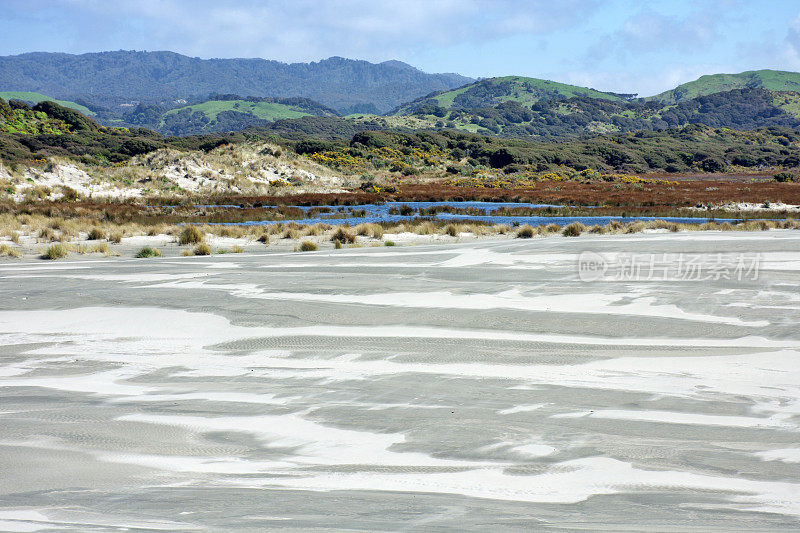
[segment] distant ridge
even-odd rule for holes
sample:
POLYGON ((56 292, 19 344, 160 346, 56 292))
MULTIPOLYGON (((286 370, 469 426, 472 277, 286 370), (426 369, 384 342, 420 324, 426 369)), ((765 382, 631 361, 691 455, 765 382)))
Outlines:
POLYGON ((682 84, 675 88, 650 97, 645 99, 669 103, 676 103, 694 98, 737 89, 750 89, 761 88, 773 91, 785 91, 800 92, 800 73, 794 72, 770 70, 760 70, 731 74, 722 74, 704 75, 694 81, 682 84))
POLYGON ((455 74, 428 74, 399 61, 388 61, 376 64, 365 61, 333 57, 318 62, 289 64, 263 59, 199 59, 171 52, 112 51, 77 55, 58 53, 37 52, 0 57, 0 90, 37 92, 62 99, 93 99, 100 96, 122 99, 158 101, 221 93, 269 97, 306 97, 340 111, 347 111, 355 106, 371 105, 382 112, 431 92, 446 90, 469 83, 473 79, 455 74))

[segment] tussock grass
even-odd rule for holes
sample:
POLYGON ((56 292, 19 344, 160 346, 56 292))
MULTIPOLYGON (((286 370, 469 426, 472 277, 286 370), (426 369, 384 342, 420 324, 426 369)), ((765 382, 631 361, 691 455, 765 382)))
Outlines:
POLYGON ((238 245, 233 245, 231 248, 231 253, 243 253, 243 251, 244 251, 242 247, 238 245))
POLYGON ((299 250, 302 252, 316 251, 318 248, 316 244, 310 241, 306 240, 305 240, 300 243, 299 250))
POLYGON ((161 256, 161 252, 157 248, 153 248, 148 246, 144 246, 135 255, 136 258, 144 258, 157 257, 161 256))
POLYGON ((102 240, 106 239, 106 232, 102 229, 98 227, 93 227, 95 228, 90 229, 88 233, 87 240, 102 240))
POLYGON ((18 249, 14 247, 11 247, 5 244, 0 244, 0 256, 5 256, 17 258, 22 257, 22 252, 18 249))
POLYGON ((201 242, 193 249, 192 254, 196 256, 202 256, 211 255, 211 248, 205 243, 201 242))
POLYGON ((283 239, 295 239, 299 238, 300 234, 300 233, 296 228, 290 227, 292 228, 287 228, 284 232, 282 236, 283 239))
POLYGON ((594 225, 588 229, 589 233, 596 234, 605 234, 607 231, 606 227, 598 225, 594 225))
POLYGON ((516 238, 532 238, 536 233, 533 227, 529 225, 524 225, 519 227, 516 233, 516 238))
POLYGON ((121 243, 123 236, 123 232, 119 231, 111 232, 108 236, 108 241, 117 244, 121 243))
POLYGON ((262 244, 268 245, 270 242, 270 235, 268 232, 264 232, 257 238, 257 242, 264 243, 262 244))
POLYGON ((55 260, 63 258, 67 256, 68 252, 67 247, 59 243, 50 245, 42 254, 42 259, 51 260, 55 260))
POLYGON ((336 230, 332 235, 330 241, 338 241, 344 244, 352 244, 356 242, 356 236, 345 228, 340 226, 336 230))
POLYGON ((562 235, 568 237, 576 237, 581 235, 586 230, 586 226, 579 222, 573 222, 564 227, 562 231, 562 235))
POLYGON ((202 232, 195 226, 187 226, 181 230, 179 235, 178 242, 180 245, 193 244, 199 244, 204 240, 204 236, 202 232))
POLYGON ((557 225, 559 224, 552 223, 542 227, 540 225, 540 233, 550 234, 559 233, 561 230, 561 226, 557 225))
POLYGON ((460 227, 458 225, 454 224, 449 224, 444 228, 443 233, 446 235, 453 237, 458 237, 460 231, 460 227))
POLYGON ((107 256, 111 254, 109 247, 107 243, 104 242, 88 247, 87 253, 101 253, 107 256))
POLYGON ((495 229, 498 234, 501 235, 506 235, 510 229, 507 225, 503 224, 499 224, 501 225, 497 225, 495 229))

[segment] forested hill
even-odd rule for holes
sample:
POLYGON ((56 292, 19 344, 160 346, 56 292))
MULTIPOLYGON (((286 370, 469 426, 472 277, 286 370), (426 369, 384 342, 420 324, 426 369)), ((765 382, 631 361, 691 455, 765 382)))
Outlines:
POLYGON ((33 91, 64 99, 107 97, 140 100, 180 99, 217 93, 272 97, 303 97, 311 99, 344 113, 371 111, 384 112, 426 94, 461 86, 474 80, 455 74, 428 74, 399 61, 378 63, 334 57, 317 62, 288 64, 264 59, 200 59, 169 52, 114 51, 76 55, 40 52, 0 57, 0 91, 33 91))

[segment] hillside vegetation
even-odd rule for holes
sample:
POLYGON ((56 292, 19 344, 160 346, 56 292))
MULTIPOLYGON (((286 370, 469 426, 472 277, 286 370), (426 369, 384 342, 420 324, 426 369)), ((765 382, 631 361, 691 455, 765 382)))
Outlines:
POLYGON ((0 92, 0 98, 7 100, 16 100, 25 102, 32 106, 43 101, 53 101, 64 107, 70 108, 90 117, 95 116, 95 113, 85 106, 71 101, 58 100, 42 94, 34 92, 13 91, 0 92))
POLYGON ((654 131, 700 123, 716 127, 726 127, 744 130, 771 126, 800 127, 800 94, 792 92, 776 92, 763 89, 740 89, 698 97, 673 104, 611 96, 600 98, 581 96, 567 97, 558 93, 544 98, 537 89, 525 97, 524 87, 517 85, 513 92, 503 90, 505 97, 514 96, 501 103, 470 108, 460 106, 472 102, 477 103, 495 101, 498 97, 479 99, 455 99, 449 107, 437 106, 435 97, 423 99, 398 111, 396 116, 411 116, 426 123, 430 129, 451 129, 513 137, 550 137, 559 138, 642 130, 654 131))
POLYGON ((783 71, 767 70, 750 71, 734 74, 723 74, 705 75, 694 81, 682 84, 673 89, 648 98, 646 99, 668 103, 675 103, 702 96, 738 89, 750 89, 761 88, 773 91, 785 91, 800 92, 800 73, 783 71))

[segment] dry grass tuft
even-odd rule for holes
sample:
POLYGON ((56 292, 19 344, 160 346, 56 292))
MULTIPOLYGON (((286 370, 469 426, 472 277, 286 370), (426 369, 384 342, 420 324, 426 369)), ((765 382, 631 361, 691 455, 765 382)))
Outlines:
POLYGON ((193 255, 198 256, 202 256, 211 255, 211 248, 205 243, 201 243, 196 246, 193 250, 193 255))
POLYGON ((355 243, 356 239, 355 235, 346 229, 340 226, 336 230, 332 235, 330 241, 338 241, 344 244, 350 244, 355 243))
POLYGON ((93 227, 88 233, 87 240, 102 240, 106 239, 106 232, 98 227, 93 227))
POLYGON ((568 237, 576 237, 581 235, 586 230, 586 226, 579 222, 573 222, 564 227, 562 231, 562 235, 568 237))
POLYGON ((516 238, 532 238, 536 233, 533 227, 529 225, 524 225, 517 229, 516 238))
POLYGON ((5 244, 0 244, 0 256, 5 256, 17 258, 22 257, 22 252, 16 248, 9 246, 5 244))
POLYGON ((67 256, 68 252, 67 247, 61 244, 51 244, 43 253, 41 257, 48 260, 55 260, 63 258, 67 256))
POLYGON ((301 242, 299 249, 301 252, 315 251, 318 249, 316 244, 310 241, 305 240, 301 242))
POLYGON ((202 232, 195 226, 187 226, 181 230, 179 236, 178 241, 180 245, 193 244, 199 244, 204 240, 204 236, 202 232))

